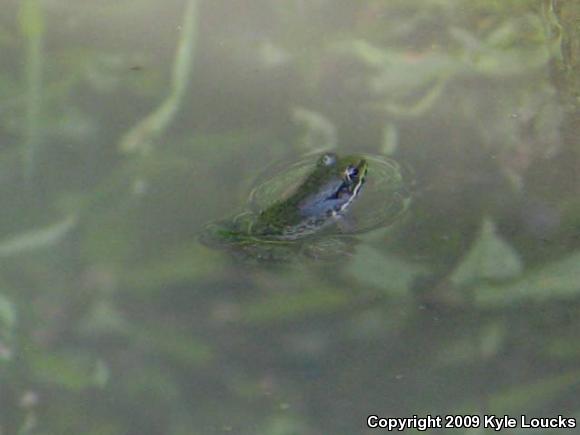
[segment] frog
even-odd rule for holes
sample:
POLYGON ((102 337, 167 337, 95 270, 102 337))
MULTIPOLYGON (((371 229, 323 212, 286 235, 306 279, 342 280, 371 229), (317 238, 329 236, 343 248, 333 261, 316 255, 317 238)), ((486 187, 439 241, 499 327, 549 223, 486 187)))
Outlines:
POLYGON ((256 221, 250 226, 250 232, 261 237, 282 240, 296 240, 308 237, 335 223, 345 215, 360 193, 365 182, 368 169, 368 164, 364 158, 352 155, 340 158, 334 153, 326 153, 318 158, 315 168, 304 181, 289 197, 277 202, 258 214, 256 221))
POLYGON ((342 156, 334 152, 327 151, 313 156, 307 156, 290 165, 273 168, 255 182, 244 211, 226 219, 208 224, 199 238, 206 246, 223 248, 239 256, 260 260, 283 261, 298 257, 323 258, 338 258, 350 253, 357 242, 352 236, 393 222, 407 207, 404 191, 404 183, 400 166, 391 159, 365 154, 350 154, 342 156), (382 211, 366 212, 365 207, 378 207, 382 211), (381 208, 380 199, 385 202, 381 208))

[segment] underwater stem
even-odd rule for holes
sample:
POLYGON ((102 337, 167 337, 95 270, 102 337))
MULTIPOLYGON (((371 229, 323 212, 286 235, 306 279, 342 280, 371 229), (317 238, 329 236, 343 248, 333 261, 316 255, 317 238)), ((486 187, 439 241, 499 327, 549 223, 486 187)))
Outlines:
POLYGON ((33 175, 36 163, 35 161, 41 142, 42 91, 43 71, 43 51, 44 19, 39 0, 22 0, 20 12, 20 25, 21 31, 26 41, 26 86, 27 90, 26 101, 26 121, 24 133, 24 153, 23 162, 25 175, 28 179, 33 175))
POLYGON ((165 131, 178 111, 186 91, 193 63, 197 25, 197 0, 188 0, 185 11, 181 38, 177 46, 172 75, 171 89, 169 94, 159 107, 142 120, 124 135, 119 146, 122 152, 133 152, 139 150, 144 151, 158 137, 165 131))

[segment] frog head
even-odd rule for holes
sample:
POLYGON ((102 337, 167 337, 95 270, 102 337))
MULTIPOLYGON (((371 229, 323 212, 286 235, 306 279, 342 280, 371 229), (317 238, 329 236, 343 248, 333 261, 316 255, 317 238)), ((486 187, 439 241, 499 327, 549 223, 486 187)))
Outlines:
POLYGON ((365 159, 358 156, 351 155, 340 158, 335 153, 325 153, 319 157, 314 168, 304 181, 288 198, 273 205, 260 213, 257 221, 252 231, 263 236, 287 239, 295 239, 310 235, 334 222, 345 213, 359 194, 364 183, 368 169, 368 165, 365 159))
POLYGON ((325 153, 319 158, 315 169, 298 189, 293 199, 303 216, 325 216, 330 217, 339 215, 347 210, 359 193, 365 181, 368 169, 366 160, 357 156, 347 156, 340 158, 335 153, 325 153))

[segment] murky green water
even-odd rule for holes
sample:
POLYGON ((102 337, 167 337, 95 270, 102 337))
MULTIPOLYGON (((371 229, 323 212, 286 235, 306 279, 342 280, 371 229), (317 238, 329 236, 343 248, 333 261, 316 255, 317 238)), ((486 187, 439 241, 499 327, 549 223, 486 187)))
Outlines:
MULTIPOLYGON (((94 2, 7 0, 0 18, 0 361, 0 434, 135 434, 346 435, 388 432, 367 427, 367 417, 475 416, 453 421, 459 428, 428 429, 427 433, 493 433, 491 415, 515 417, 517 433, 548 433, 548 429, 524 428, 520 417, 564 417, 568 426, 580 418, 580 164, 579 117, 580 7, 577 1, 410 0, 341 2, 325 0, 198 0, 94 2), (279 261, 253 261, 198 243, 204 225, 243 211, 256 180, 274 176, 272 166, 323 150, 346 154, 382 155, 398 162, 410 181, 405 190, 413 200, 404 214, 380 228, 358 234, 340 255, 319 259, 316 255, 279 261)), ((391 206, 374 195, 359 215, 372 217, 391 206)), ((580 433, 579 423, 555 433, 580 433)))

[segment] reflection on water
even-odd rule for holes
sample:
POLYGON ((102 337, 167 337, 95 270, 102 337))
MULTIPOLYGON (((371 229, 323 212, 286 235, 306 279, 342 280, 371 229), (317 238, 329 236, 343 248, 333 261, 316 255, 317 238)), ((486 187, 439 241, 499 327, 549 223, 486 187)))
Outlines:
MULTIPOLYGON (((0 45, 5 61, 0 68, 0 198, 0 433, 175 434, 367 434, 366 416, 478 415, 580 418, 580 349, 578 345, 580 237, 578 109, 580 44, 577 1, 495 1, 430 0, 335 2, 326 1, 200 0, 89 2, 9 1, 0 18, 0 45), (413 173, 412 205, 397 225, 356 235, 356 244, 334 261, 245 262, 197 242, 203 226, 241 210, 258 175, 273 162, 294 160, 323 148, 341 154, 388 155, 413 173)), ((374 195, 359 214, 387 205, 374 195)), ((464 433, 466 428, 437 432, 464 433)))

